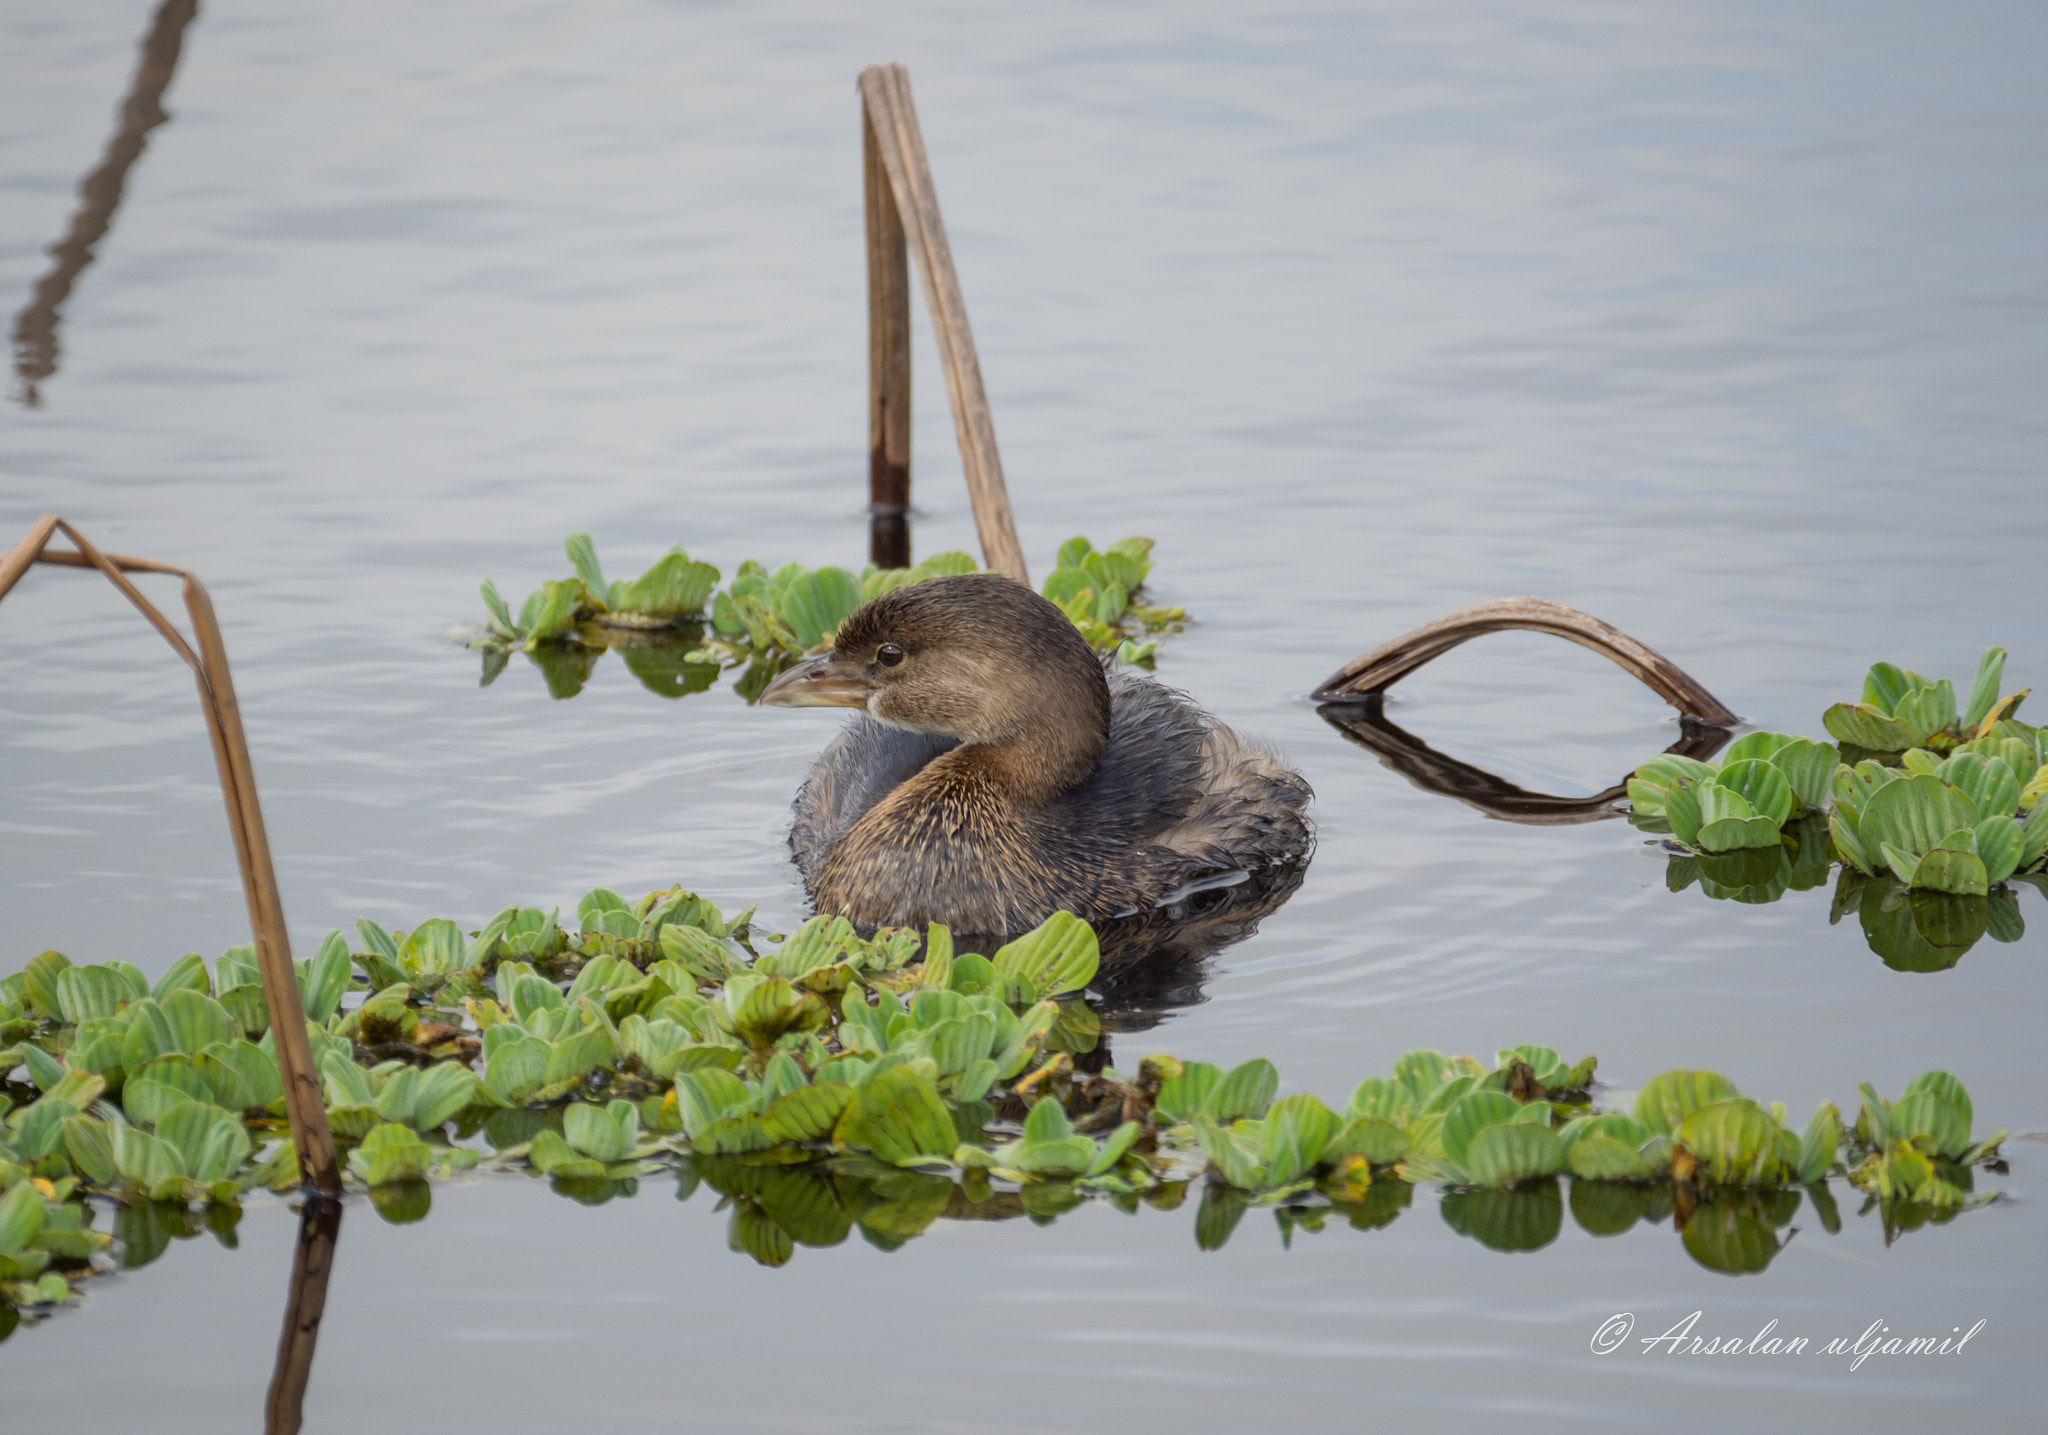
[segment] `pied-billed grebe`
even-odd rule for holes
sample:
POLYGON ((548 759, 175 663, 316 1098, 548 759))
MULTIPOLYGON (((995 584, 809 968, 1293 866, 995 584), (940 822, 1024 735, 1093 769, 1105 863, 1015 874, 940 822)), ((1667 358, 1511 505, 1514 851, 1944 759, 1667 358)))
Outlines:
POLYGON ((881 596, 844 620, 831 651, 786 671, 762 693, 764 705, 861 707, 867 710, 820 757, 796 800, 791 846, 816 908, 870 926, 944 922, 958 933, 1011 934, 1026 931, 1060 909, 1097 923, 1146 914, 1204 888, 1227 887, 1302 861, 1312 846, 1307 784, 1270 752, 1237 736, 1176 692, 1131 674, 1110 675, 1061 610, 1020 583, 992 574, 931 579, 881 596))

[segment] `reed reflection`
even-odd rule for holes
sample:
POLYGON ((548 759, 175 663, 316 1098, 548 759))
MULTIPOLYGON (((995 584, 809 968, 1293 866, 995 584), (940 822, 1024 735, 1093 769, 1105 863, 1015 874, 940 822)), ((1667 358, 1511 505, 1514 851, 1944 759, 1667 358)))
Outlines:
POLYGON ((63 238, 47 249, 55 262, 37 283, 30 301, 16 316, 13 338, 18 401, 31 408, 41 405, 40 384, 58 371, 61 310, 80 274, 96 259, 95 247, 107 233, 122 200, 127 174, 146 148, 149 133, 170 118, 161 101, 176 72, 186 28, 198 13, 198 0, 162 0, 142 43, 139 60, 119 112, 119 124, 97 166, 80 182, 81 201, 63 238))
MULTIPOLYGON (((1497 820, 1533 825, 1570 825, 1598 821, 1624 815, 1628 773, 1612 786, 1586 797, 1563 797, 1529 792, 1497 776, 1435 750, 1385 717, 1381 695, 1373 694, 1354 700, 1320 706, 1317 713, 1350 741, 1374 753, 1381 763, 1424 791, 1454 798, 1497 820)), ((1703 761, 1720 751, 1734 736, 1730 730, 1682 721, 1682 736, 1666 752, 1703 761)))
POLYGON ((338 1236, 342 1207, 337 1199, 308 1195, 302 1210, 288 1302, 265 1412, 265 1435, 294 1435, 301 1429, 303 1400, 310 1377, 338 1236))

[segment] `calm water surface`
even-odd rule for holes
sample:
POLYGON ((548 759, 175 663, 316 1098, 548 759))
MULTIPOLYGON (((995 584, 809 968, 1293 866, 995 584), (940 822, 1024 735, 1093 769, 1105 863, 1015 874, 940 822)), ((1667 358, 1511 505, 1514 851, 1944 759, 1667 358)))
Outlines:
MULTIPOLYGON (((488 689, 448 632, 477 617, 481 577, 518 592, 562 571, 561 534, 587 528, 616 573, 679 541, 729 572, 744 557, 858 564, 864 554, 865 363, 856 71, 893 58, 910 66, 1029 555, 1041 571, 1068 534, 1156 536, 1161 593, 1197 620, 1167 646, 1161 676, 1290 754, 1317 787, 1322 848, 1299 896, 1213 966, 1202 1001, 1125 1043, 1223 1062, 1270 1054, 1290 1085, 1337 1101, 1405 1048, 1553 1044, 1623 1090, 1672 1065, 1707 1065, 1797 1112, 1944 1065, 1970 1084, 1981 1128, 2042 1133, 2048 901, 2022 893, 2028 933, 1931 975, 1891 971, 1815 891, 1757 908, 1664 891, 1663 860, 1623 823, 1514 827, 1413 788, 1319 720, 1303 695, 1345 657, 1466 601, 1529 592, 1586 608, 1670 654, 1752 722, 1809 733, 1877 657, 1964 679, 1987 643, 2011 648, 2010 685, 2048 686, 2041 576, 2048 300, 2048 25, 2033 6, 1848 4, 895 7, 886 21, 825 7, 661 3, 256 5, 207 0, 108 235, 62 309, 57 370, 0 412, 0 541, 58 510, 104 546, 192 564, 223 614, 297 944, 366 914, 392 925, 678 881, 793 923, 803 907, 782 843, 788 801, 831 715, 748 710, 729 690, 664 702, 609 659, 580 699, 555 703, 523 661, 488 689)), ((1570 1429, 1617 1411, 1670 1428, 2032 1429, 2047 1385, 2045 1145, 2020 1138, 1998 1204, 1889 1246, 1840 1181, 1841 1236, 1811 1219, 1763 1274, 1730 1279, 1695 1264, 1666 1225, 1507 1256, 1456 1233, 1426 1190, 1386 1229, 1281 1236, 1254 1210, 1221 1252, 1196 1251, 1192 1214, 1081 1209, 1053 1226, 943 1222, 893 1255, 853 1240, 770 1272, 729 1251, 712 1192, 580 1206, 513 1177, 436 1188, 431 1219, 402 1228, 350 1207, 307 1409, 309 1430, 358 1427, 369 1399, 433 1430, 1020 1430, 1065 1424, 1231 1432, 1380 1417, 1570 1429), (1593 1327, 1624 1310, 1649 1334, 1698 1309, 1710 1333, 1985 1330, 1960 1357, 1940 1361, 1688 1360, 1588 1352, 1593 1327)), ((218 794, 184 670, 103 583, 43 569, 0 611, 0 899, 8 969, 45 947, 146 968, 245 938, 218 794)), ((256 1200, 231 1255, 203 1235, 0 1349, 11 1416, 198 1431, 251 1428, 269 1375, 295 1224, 282 1204, 256 1200)), ((155 7, 144 0, 19 0, 0 14, 0 307, 27 305, 105 144, 155 7)), ((1676 737, 1666 708, 1593 655, 1514 635, 1464 649, 1402 685, 1390 715, 1435 746, 1543 792, 1592 793, 1676 737)), ((918 336, 917 551, 973 546, 935 356, 918 336)))

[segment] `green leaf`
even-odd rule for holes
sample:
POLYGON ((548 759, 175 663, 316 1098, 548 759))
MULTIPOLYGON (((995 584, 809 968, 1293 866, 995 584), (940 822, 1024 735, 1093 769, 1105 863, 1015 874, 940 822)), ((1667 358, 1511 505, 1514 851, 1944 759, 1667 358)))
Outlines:
POLYGON ((591 593, 599 595, 607 594, 608 589, 589 533, 573 532, 566 536, 565 549, 573 570, 591 593))
POLYGON ((1472 1140, 1483 1130, 1494 1125, 1514 1121, 1522 1108, 1512 1097, 1497 1091, 1475 1091, 1461 1098, 1445 1111, 1440 1138, 1444 1156, 1454 1165, 1464 1167, 1466 1153, 1472 1140))
POLYGON ((1767 760, 1782 747, 1794 740, 1793 735, 1771 731, 1759 730, 1739 737, 1720 753, 1719 763, 1722 769, 1737 763, 1753 760, 1767 760))
POLYGON ((1858 828, 1866 850, 1888 845, 1914 858, 1937 847, 1945 836, 1960 829, 1973 829, 1981 819, 1975 805, 1962 792, 1931 775, 1916 775, 1889 782, 1872 793, 1862 813, 1858 828))
POLYGON ((1867 671, 1861 702, 1877 707, 1884 714, 1895 714, 1898 702, 1911 692, 1928 685, 1927 680, 1919 674, 1886 662, 1878 662, 1867 671))
POLYGON ((1473 1183, 1501 1188, 1536 1177, 1552 1175, 1565 1167, 1565 1150, 1557 1135, 1546 1126, 1522 1121, 1487 1126, 1470 1139, 1461 1166, 1473 1183))
POLYGON ((670 924, 660 928, 659 939, 664 955, 702 980, 720 982, 743 968, 737 959, 721 941, 696 926, 670 924))
POLYGON ((1101 1176, 1113 1170, 1128 1152, 1144 1130, 1143 1124, 1136 1121, 1128 1121, 1119 1125, 1107 1140, 1083 1174, 1091 1178, 1101 1176))
POLYGON ((1915 745, 1914 736, 1906 726, 1873 705, 1837 703, 1823 713, 1823 724, 1829 734, 1845 745, 1881 752, 1899 752, 1915 745))
POLYGON ((1704 852, 1713 853, 1771 848, 1779 843, 1779 827, 1767 815, 1747 818, 1723 818, 1705 824, 1700 828, 1694 845, 1704 852))
POLYGON ((1257 1154, 1261 1125, 1254 1121, 1239 1121, 1224 1126, 1205 1112, 1196 1114, 1193 1125, 1199 1143, 1212 1168, 1233 1187, 1254 1191, 1266 1189, 1266 1174, 1258 1161, 1257 1154))
POLYGON ((518 629, 501 595, 491 580, 486 580, 482 583, 480 591, 489 615, 489 625, 497 636, 508 639, 516 639, 523 636, 518 629))
POLYGON ((2036 802, 2022 828, 2023 848, 2020 863, 2021 868, 2033 868, 2048 851, 2048 800, 2036 802))
POLYGON ((436 1064, 422 1072, 406 1123, 419 1131, 432 1131, 476 1102, 478 1095, 478 1080, 472 1073, 458 1062, 450 1061, 436 1064))
POLYGON ((1676 1142, 1694 1156, 1711 1181, 1722 1184, 1756 1185, 1778 1180, 1782 1174, 1778 1146, 1779 1126, 1765 1110, 1745 1098, 1733 1097, 1699 1107, 1686 1116, 1676 1134, 1676 1142))
POLYGON ((206 972, 203 958, 196 954, 186 954, 173 963, 154 983, 151 994, 160 1002, 172 991, 189 990, 204 994, 211 994, 212 986, 206 972))
POLYGON ((21 1180, 0 1201, 0 1256, 10 1257, 28 1247, 36 1238, 44 1225, 46 1213, 42 1196, 28 1180, 21 1180))
POLYGON ((1881 856, 1875 855, 1865 848, 1861 840, 1857 820, 1858 814, 1846 804, 1838 803, 1829 813, 1829 831, 1833 846, 1850 865, 1867 876, 1874 875, 1883 862, 1881 856))
POLYGON ((1201 1111, 1222 1077, 1221 1068, 1209 1063, 1192 1061, 1181 1064, 1180 1072, 1162 1081, 1154 1106, 1157 1117, 1165 1124, 1178 1124, 1191 1121, 1197 1112, 1201 1111))
POLYGON ((1799 1183, 1810 1186, 1822 1180, 1833 1166, 1838 1151, 1843 1125, 1838 1107, 1831 1101, 1822 1103, 1815 1111, 1802 1138, 1796 1173, 1799 1183))
POLYGON ((300 974, 301 1000, 306 1020, 324 1025, 335 1013, 353 975, 353 961, 346 941, 339 931, 330 931, 323 940, 315 955, 300 974))
POLYGON ((680 547, 674 547, 634 580, 616 586, 610 606, 614 611, 669 616, 688 616, 700 614, 719 579, 719 570, 710 564, 691 561, 680 547))
POLYGON ((1677 839, 1687 847, 1697 849, 1703 823, 1702 793, 1717 790, 1712 783, 1697 784, 1687 780, 1678 780, 1666 791, 1663 801, 1663 813, 1677 839))
POLYGON ((869 1150, 880 1160, 897 1165, 946 1161, 958 1142, 952 1119, 931 1078, 912 1066, 899 1066, 876 1072, 857 1092, 835 1128, 834 1142, 843 1148, 869 1150))
POLYGON ((607 1164, 622 1160, 631 1148, 638 1133, 638 1113, 631 1103, 621 1100, 604 1107, 580 1103, 570 1105, 564 1111, 564 1136, 570 1145, 588 1157, 607 1164))
POLYGON ((1594 1180, 1611 1181, 1646 1181, 1654 1178, 1656 1171, 1636 1146, 1615 1136, 1596 1131, 1578 1137, 1566 1150, 1566 1165, 1574 1176, 1594 1180))
POLYGON ((1930 686, 1919 688, 1900 699, 1894 709, 1894 715, 1905 728, 1915 747, 1923 746, 1933 737, 1955 726, 1958 720, 1956 698, 1953 685, 1944 678, 1930 686))
POLYGON ((864 600, 859 580, 845 569, 829 566, 795 576, 787 586, 780 612, 802 651, 814 648, 834 633, 842 622, 862 605, 864 600))
POLYGON ((223 989, 218 1000, 240 1032, 248 1036, 260 1037, 268 1028, 269 1022, 266 998, 260 984, 250 982, 223 989))
POLYGON ((805 1086, 789 1093, 770 1105, 762 1115, 765 1134, 775 1143, 803 1143, 826 1139, 854 1099, 853 1087, 842 1083, 826 1082, 805 1086))
POLYGON ((794 979, 837 963, 859 944, 859 939, 850 921, 844 917, 819 915, 806 920, 776 951, 765 954, 756 961, 752 970, 763 974, 794 979))
POLYGON ((1697 786, 1713 781, 1716 771, 1710 764, 1676 754, 1664 753, 1651 758, 1636 769, 1629 782, 1629 797, 1635 810, 1647 816, 1663 815, 1665 796, 1672 785, 1682 779, 1697 786))
POLYGON ((29 1070, 33 1084, 41 1091, 47 1092, 64 1079, 66 1068, 63 1061, 33 1044, 22 1048, 22 1057, 29 1070))
POLYGON ((551 1044, 547 1065, 543 1075, 542 1089, 576 1083, 593 1071, 609 1064, 612 1058, 612 1048, 609 1034, 604 1029, 586 1029, 551 1044))
POLYGON ((1773 829, 1781 826, 1792 816, 1798 805, 1787 777, 1768 761, 1752 759, 1747 761, 1724 762, 1716 777, 1715 786, 1742 797, 1751 813, 1726 813, 1716 810, 1709 814, 1703 792, 1703 819, 1709 823, 1727 816, 1761 816, 1768 819, 1773 829))
POLYGON ((1672 1070, 1654 1077, 1641 1089, 1634 1107, 1634 1117, 1652 1130, 1669 1134, 1677 1132, 1687 1116, 1704 1106, 1738 1096, 1736 1088, 1719 1074, 1704 1070, 1672 1070))
POLYGON ((157 998, 169 1022, 175 1041, 175 1050, 189 1054, 196 1054, 214 1043, 232 1040, 242 1035, 233 1019, 221 1003, 195 989, 180 987, 157 998))
POLYGON ((1373 1115, 1359 1115, 1345 1123, 1325 1148, 1321 1159, 1324 1164, 1335 1165, 1354 1153, 1376 1166, 1396 1164, 1409 1154, 1412 1144, 1407 1132, 1389 1120, 1373 1115))
POLYGON ((935 922, 928 925, 923 956, 918 978, 919 988, 945 990, 950 988, 954 950, 954 943, 949 927, 935 922))
POLYGON ((1818 743, 1800 736, 1782 745, 1770 755, 1769 761, 1785 778, 1792 791, 1798 808, 1824 808, 1828 805, 1833 777, 1840 762, 1839 750, 1834 744, 1818 743))
POLYGON ((1354 1117, 1367 1116, 1376 1117, 1398 1127, 1407 1124, 1417 1104, 1409 1088, 1397 1080, 1382 1078, 1365 1078, 1355 1089, 1346 1109, 1347 1115, 1354 1117))
POLYGON ((1953 1161, 1970 1149, 1973 1108, 1961 1082, 1947 1072, 1933 1071, 1918 1077, 1889 1111, 1889 1139, 1896 1141, 1911 1141, 1923 1145, 1934 1154, 1953 1161))
POLYGON ((64 1147, 73 1166, 92 1183, 103 1188, 112 1188, 116 1183, 118 1174, 113 1162, 111 1130, 107 1122, 83 1116, 67 1117, 64 1123, 64 1147))
POLYGON ((2024 852, 2025 834, 2020 824, 2012 816, 2000 814, 1986 818, 1975 830, 1974 843, 1985 870, 1986 882, 1994 885, 2005 880, 2019 867, 2024 852))
POLYGON ((1913 868, 1909 883, 1912 887, 1958 895, 1983 897, 1988 891, 1988 870, 1984 861, 1976 854, 1942 847, 1926 853, 1913 868))
POLYGON ((187 1101, 172 1107, 157 1124, 156 1136, 177 1154, 180 1174, 206 1185, 225 1179, 240 1168, 252 1148, 246 1131, 238 1119, 203 1101, 187 1101))
POLYGON ((368 1133, 349 1159, 349 1166, 372 1187, 398 1182, 423 1179, 429 1174, 434 1154, 433 1149, 409 1128, 396 1123, 387 1123, 378 1126, 368 1133))
POLYGON ((2001 759, 1989 758, 1978 752, 1958 751, 1942 762, 1935 775, 1969 798, 1979 813, 1984 816, 2015 814, 2019 808, 2020 785, 2011 767, 2001 759))
POLYGON ((54 995, 62 1020, 75 1024, 94 1018, 111 1018, 122 1003, 134 998, 126 980, 119 972, 103 966, 70 966, 56 971, 54 995))
POLYGON ((1337 1117, 1314 1095, 1298 1093, 1274 1101, 1265 1112, 1260 1130, 1259 1163, 1265 1170, 1267 1183, 1275 1187, 1288 1185, 1305 1177, 1318 1163, 1339 1125, 1337 1117))
POLYGON ((1263 1058, 1254 1058, 1223 1074, 1202 1102, 1202 1110, 1220 1125, 1242 1119, 1255 1119, 1264 1115, 1277 1093, 1278 1075, 1271 1062, 1263 1058))
POLYGON ((526 633, 529 644, 559 638, 573 631, 579 621, 592 610, 601 607, 601 600, 578 578, 548 581, 528 597, 521 610, 517 626, 526 633))
POLYGON ((275 1058, 251 1041, 238 1040, 210 1046, 193 1060, 194 1068, 213 1093, 215 1104, 230 1110, 246 1109, 225 1097, 231 1095, 242 1095, 248 1108, 261 1108, 283 1099, 282 1078, 275 1058))
POLYGON ((993 959, 999 994, 1009 1002, 1024 1004, 1083 990, 1098 972, 1100 959, 1099 942, 1092 928, 1078 916, 1065 911, 1054 913, 1033 931, 999 948, 993 959))
POLYGON ((1041 1098, 1032 1106, 1019 1141, 1008 1143, 993 1153, 997 1165, 1040 1176, 1077 1176, 1090 1169, 1098 1154, 1095 1144, 1089 1137, 1075 1135, 1058 1099, 1041 1098))
POLYGON ((2004 648, 1993 645, 1982 654, 1970 691, 1962 720, 1965 727, 1976 728, 1997 704, 2007 652, 2004 648))
POLYGON ((520 1104, 543 1084, 551 1054, 548 1043, 533 1037, 522 1037, 500 1044, 488 1053, 483 1083, 486 1090, 501 1104, 511 1106, 520 1104))
POLYGON ((151 1061, 124 1084, 122 1105, 130 1120, 145 1125, 155 1125, 172 1107, 189 1100, 212 1102, 212 1090, 196 1070, 192 1058, 176 1053, 151 1061))

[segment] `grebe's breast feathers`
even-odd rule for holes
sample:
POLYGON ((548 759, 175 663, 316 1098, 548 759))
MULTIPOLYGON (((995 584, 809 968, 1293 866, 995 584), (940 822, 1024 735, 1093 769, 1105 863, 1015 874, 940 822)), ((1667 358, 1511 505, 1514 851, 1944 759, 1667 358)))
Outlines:
POLYGON ((959 745, 956 739, 889 726, 863 714, 855 719, 821 753, 795 800, 790 846, 807 887, 813 885, 831 847, 891 791, 923 769, 933 759, 959 745))

